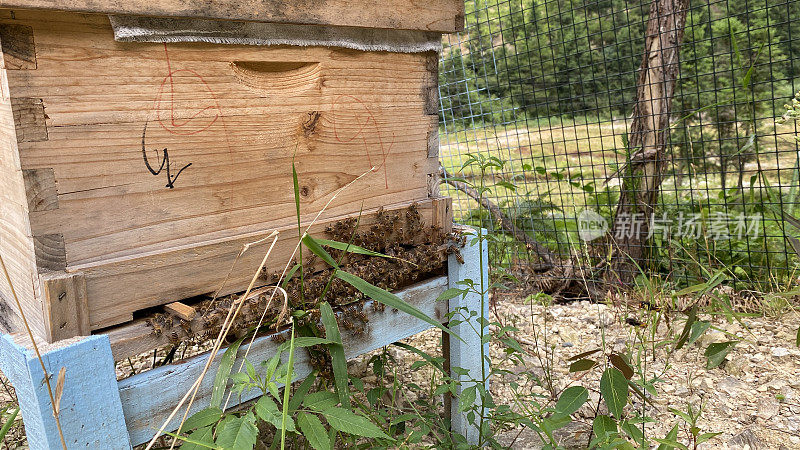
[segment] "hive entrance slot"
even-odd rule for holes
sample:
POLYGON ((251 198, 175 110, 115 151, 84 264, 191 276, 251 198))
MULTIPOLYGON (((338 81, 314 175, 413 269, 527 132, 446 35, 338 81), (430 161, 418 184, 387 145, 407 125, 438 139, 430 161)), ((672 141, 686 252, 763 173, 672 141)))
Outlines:
POLYGON ((233 61, 231 66, 237 80, 246 87, 260 94, 283 94, 290 95, 318 88, 320 80, 320 64, 316 62, 276 61, 233 61))

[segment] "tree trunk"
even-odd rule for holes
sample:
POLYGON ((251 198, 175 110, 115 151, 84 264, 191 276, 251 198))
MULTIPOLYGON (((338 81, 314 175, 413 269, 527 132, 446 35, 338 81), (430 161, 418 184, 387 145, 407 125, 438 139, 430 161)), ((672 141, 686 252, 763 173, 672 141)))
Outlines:
POLYGON ((613 246, 612 259, 606 275, 606 281, 615 285, 628 285, 640 271, 647 268, 646 261, 648 253, 647 243, 651 224, 666 163, 665 152, 669 131, 671 104, 679 68, 679 56, 689 0, 652 0, 647 26, 645 48, 637 84, 637 98, 633 110, 628 146, 630 157, 625 168, 620 171, 621 183, 621 192, 610 236, 613 246))

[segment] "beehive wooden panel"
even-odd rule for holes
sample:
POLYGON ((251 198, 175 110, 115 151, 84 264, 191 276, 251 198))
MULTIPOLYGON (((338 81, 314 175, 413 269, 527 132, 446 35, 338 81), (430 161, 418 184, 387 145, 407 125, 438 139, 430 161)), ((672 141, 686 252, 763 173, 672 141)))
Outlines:
POLYGON ((26 9, 54 9, 76 12, 205 18, 307 24, 438 31, 443 32, 454 32, 464 28, 464 0, 428 0, 424 1, 396 0, 228 0, 199 1, 193 0, 162 0, 158 1, 140 0, 0 0, 0 7, 26 9))
MULTIPOLYGON (((11 260, 12 278, 39 333, 51 340, 128 321, 135 311, 218 289, 243 245, 261 238, 274 228, 283 231, 273 264, 284 265, 293 248, 291 232, 296 222, 291 168, 294 160, 300 181, 301 222, 308 224, 338 189, 362 177, 333 201, 319 223, 359 213, 372 214, 379 208, 403 207, 417 201, 430 223, 441 220, 443 207, 436 202, 437 152, 428 148, 437 133, 436 53, 365 52, 326 47, 269 47, 115 42, 107 16, 60 12, 0 10, 0 36, 5 60, 0 120, 2 135, 2 207, 0 251, 11 260), (61 319, 65 311, 76 311, 67 322, 61 319)), ((264 243, 241 258, 225 289, 241 289, 263 257, 264 243)))

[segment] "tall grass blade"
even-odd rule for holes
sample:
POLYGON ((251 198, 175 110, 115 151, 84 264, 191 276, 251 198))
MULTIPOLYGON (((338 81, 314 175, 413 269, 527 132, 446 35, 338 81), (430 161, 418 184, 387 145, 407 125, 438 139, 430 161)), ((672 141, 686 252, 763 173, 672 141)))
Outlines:
POLYGON ((331 355, 334 378, 337 393, 339 397, 342 407, 350 409, 350 398, 348 384, 347 362, 339 329, 336 317, 330 305, 326 301, 319 304, 321 319, 326 331, 326 337, 333 342, 329 347, 331 355))
POLYGON ((336 271, 336 277, 348 283, 370 298, 387 306, 397 309, 413 316, 428 323, 457 338, 463 342, 465 342, 462 338, 453 332, 447 327, 436 320, 430 317, 415 307, 409 304, 397 296, 381 288, 377 287, 357 276, 340 270, 336 271))
POLYGON ((1 443, 10 430, 14 423, 14 421, 20 410, 21 409, 17 406, 12 412, 9 416, 7 421, 0 429, 0 441, 1 443))
POLYGON ((281 421, 282 425, 281 434, 281 450, 285 449, 285 439, 288 414, 289 398, 291 390, 291 382, 293 378, 294 353, 295 351, 295 325, 293 320, 292 322, 291 335, 290 334, 289 356, 287 364, 287 372, 285 380, 282 407, 282 414, 281 421))
POLYGON ((324 261, 333 268, 338 269, 339 265, 327 251, 323 249, 317 241, 309 235, 305 234, 301 239, 304 245, 313 253, 324 261))

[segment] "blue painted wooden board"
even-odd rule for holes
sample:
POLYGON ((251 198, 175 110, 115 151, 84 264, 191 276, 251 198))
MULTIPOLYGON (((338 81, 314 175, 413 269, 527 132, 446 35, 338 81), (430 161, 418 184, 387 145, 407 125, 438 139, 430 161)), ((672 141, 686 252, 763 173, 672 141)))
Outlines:
MULTIPOLYGON (((457 367, 468 370, 468 374, 453 376, 463 382, 457 389, 458 395, 471 384, 466 380, 482 380, 482 364, 487 375, 489 370, 488 360, 482 360, 480 351, 481 343, 480 335, 475 331, 480 329, 481 308, 483 308, 482 317, 489 318, 488 295, 482 303, 481 295, 471 291, 465 297, 459 296, 449 300, 449 311, 455 312, 453 319, 458 319, 463 322, 451 326, 452 331, 463 339, 450 339, 450 367, 457 367), (473 312, 478 314, 471 317, 473 312)), ((449 269, 449 287, 462 289, 466 286, 456 284, 467 279, 472 280, 476 290, 488 290, 488 244, 484 241, 482 246, 475 240, 476 232, 466 227, 461 230, 467 233, 468 244, 460 251, 465 264, 459 263, 455 255, 449 255, 448 265, 449 269), (484 270, 480 269, 482 263, 484 270)), ((469 423, 466 414, 458 411, 458 402, 451 402, 451 429, 466 437, 470 444, 477 445, 479 441, 479 428, 469 423)), ((488 341, 483 344, 485 356, 489 356, 489 345, 488 341)), ((487 391, 490 385, 487 379, 485 383, 487 391)), ((479 396, 475 403, 480 404, 479 396)))
MULTIPOLYGON (((207 353, 185 362, 157 368, 131 377, 119 382, 119 391, 132 444, 136 445, 149 441, 168 416, 174 407, 190 388, 201 372, 208 357, 207 353)), ((361 337, 353 336, 343 331, 343 336, 347 357, 352 358, 429 329, 430 325, 405 313, 386 308, 383 312, 370 312, 369 334, 361 337)), ((419 284, 395 293, 428 315, 443 321, 447 305, 443 302, 437 304, 436 299, 447 287, 447 277, 440 277, 419 284)), ((221 351, 204 379, 190 414, 209 406, 214 377, 222 355, 221 351)), ((274 355, 278 345, 270 336, 256 339, 247 359, 255 364, 268 359, 274 355)), ((305 377, 311 371, 306 352, 302 351, 295 354, 295 367, 296 379, 305 377)), ((230 406, 257 397, 261 393, 254 391, 245 394, 241 399, 232 399, 230 406)), ((167 429, 176 429, 183 414, 182 409, 167 429)), ((239 351, 240 357, 244 355, 245 349, 244 344, 239 351)), ((234 371, 242 363, 240 358, 234 365, 234 371)))
MULTIPOLYGON (((131 449, 124 420, 108 336, 99 335, 85 338, 73 343, 46 352, 42 356, 55 391, 58 373, 62 367, 67 368, 60 408, 61 425, 68 448, 113 449, 131 449)), ((42 368, 33 351, 16 344, 11 336, 4 334, 0 340, 0 368, 14 385, 21 408, 29 445, 33 449, 59 449, 61 445, 42 368)))

